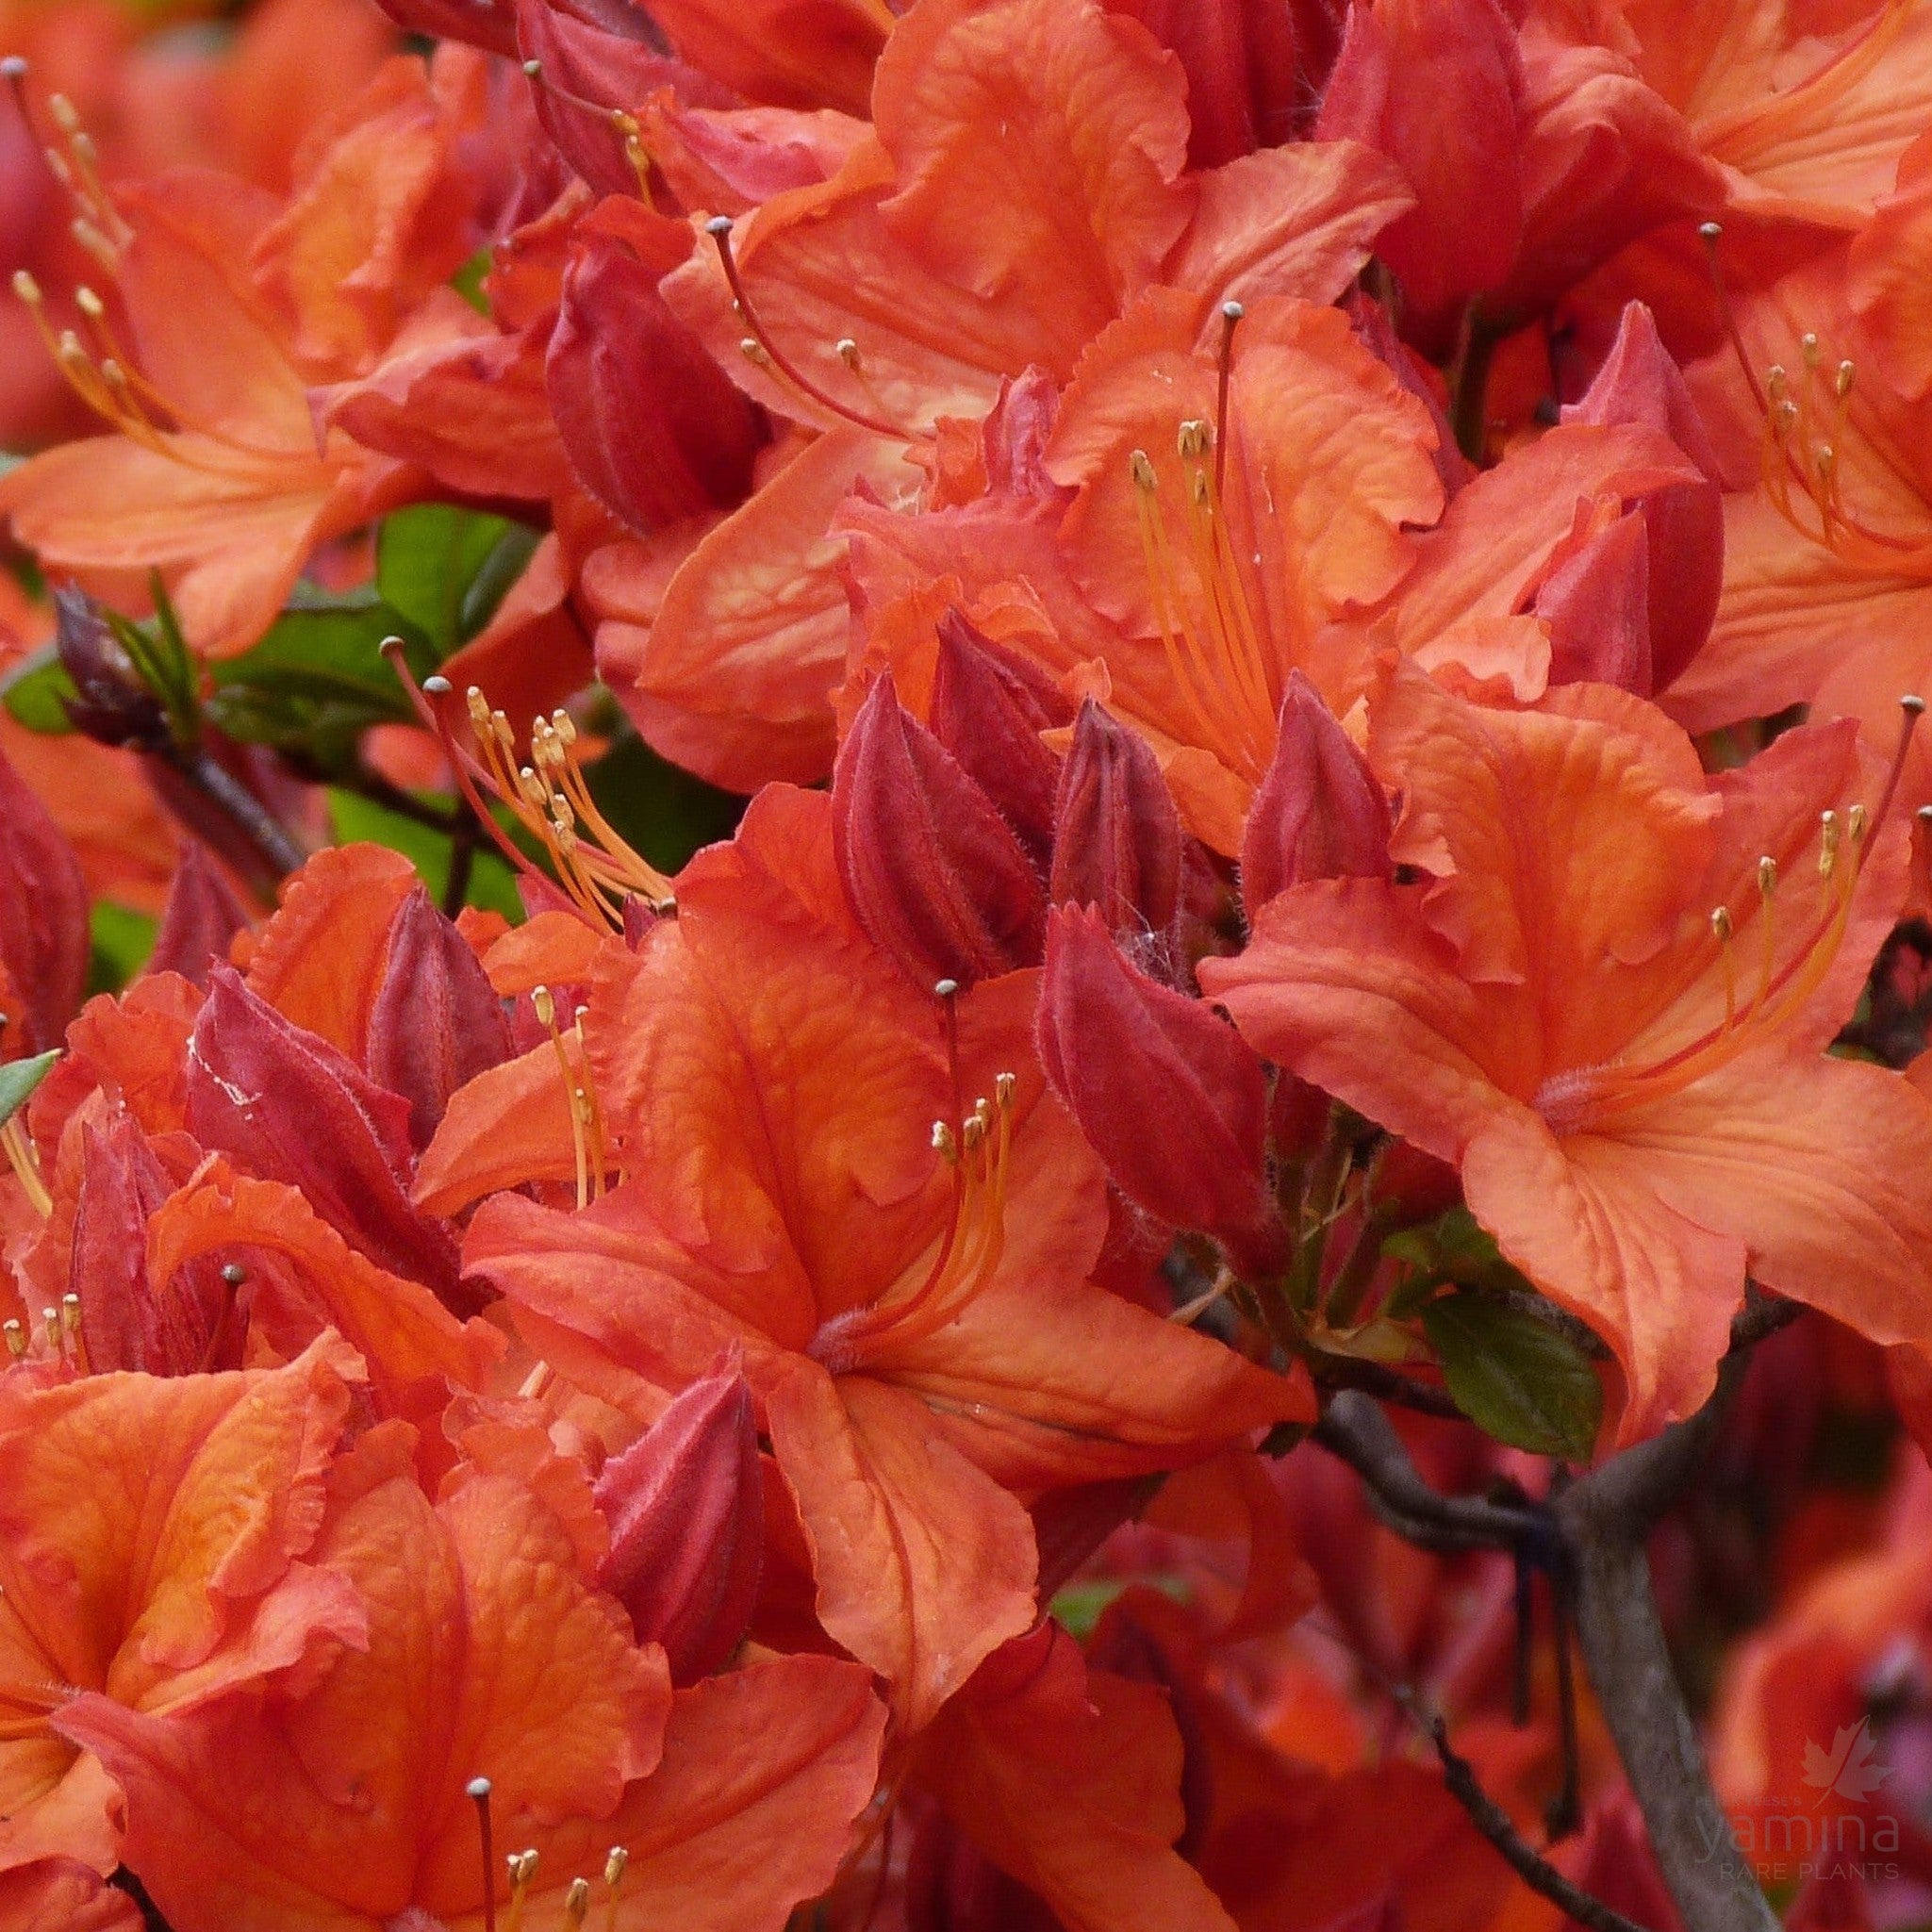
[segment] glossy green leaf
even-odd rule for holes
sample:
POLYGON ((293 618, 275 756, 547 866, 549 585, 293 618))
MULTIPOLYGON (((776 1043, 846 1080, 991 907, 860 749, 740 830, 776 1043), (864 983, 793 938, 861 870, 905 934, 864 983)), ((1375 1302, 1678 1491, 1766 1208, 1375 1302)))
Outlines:
POLYGON ((0 678, 0 702, 16 720, 32 731, 46 735, 69 735, 74 730, 61 701, 77 696, 74 685, 59 660, 56 647, 51 642, 20 661, 4 678, 0 678))
POLYGON ((90 921, 91 944, 87 994, 118 993, 140 971, 153 949, 158 926, 155 918, 104 900, 92 905, 90 921))
POLYGON ((674 875, 699 848, 730 837, 744 808, 744 800, 712 786, 659 756, 636 735, 627 731, 587 772, 588 786, 600 809, 635 850, 659 870, 674 875))
POLYGON ((438 663, 481 627, 535 548, 537 534, 503 518, 430 503, 399 510, 384 520, 377 537, 376 592, 427 642, 438 663), (486 593, 483 608, 470 594, 496 557, 493 594, 486 593))
POLYGON ((26 1101, 61 1055, 57 1048, 35 1057, 0 1064, 0 1125, 4 1125, 26 1101))
POLYGON ((1449 1395, 1465 1415, 1500 1442, 1537 1453, 1580 1460, 1588 1457, 1601 1422, 1603 1392, 1590 1362, 1575 1343, 1520 1305, 1478 1291, 1459 1289, 1429 1303, 1423 1313, 1425 1332, 1439 1360, 1449 1395))

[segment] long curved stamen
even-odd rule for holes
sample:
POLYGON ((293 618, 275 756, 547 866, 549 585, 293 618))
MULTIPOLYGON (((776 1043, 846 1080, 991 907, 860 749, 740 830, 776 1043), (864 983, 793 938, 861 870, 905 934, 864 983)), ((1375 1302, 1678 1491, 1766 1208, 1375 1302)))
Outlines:
POLYGON ((1862 865, 1893 802, 1924 701, 1909 694, 1901 700, 1902 728, 1877 803, 1872 813, 1856 803, 1842 816, 1828 810, 1820 818, 1819 875, 1828 893, 1825 910, 1799 945, 1779 963, 1775 906, 1779 884, 1777 866, 1768 855, 1759 859, 1756 872, 1761 949, 1757 986, 1745 1010, 1739 1012, 1731 942, 1737 921, 1727 906, 1715 909, 1709 917, 1724 976, 1724 1022, 1649 1065, 1612 1065, 1566 1072, 1545 1081, 1534 1102, 1557 1131, 1571 1131, 1685 1090, 1727 1064, 1746 1048, 1772 1037, 1793 1018, 1823 985, 1837 958, 1850 921, 1862 865))
POLYGON ((51 1218, 53 1208, 52 1197, 41 1174, 38 1152, 16 1114, 0 1126, 0 1148, 33 1209, 42 1221, 51 1218))
POLYGON ((903 441, 914 438, 902 425, 856 410, 830 395, 789 359, 759 320, 739 269, 731 239, 735 225, 731 217, 719 215, 706 223, 706 232, 713 239, 739 315, 749 332, 744 346, 748 358, 764 367, 768 364, 811 400, 836 416, 876 435, 903 441))

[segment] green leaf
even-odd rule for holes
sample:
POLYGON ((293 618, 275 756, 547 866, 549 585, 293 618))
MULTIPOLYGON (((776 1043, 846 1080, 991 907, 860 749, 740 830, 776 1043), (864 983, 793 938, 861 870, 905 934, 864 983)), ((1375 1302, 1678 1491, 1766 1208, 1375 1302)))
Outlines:
MULTIPOLYGON (((342 843, 364 841, 378 843, 404 853, 416 866, 432 899, 440 904, 448 882, 453 845, 451 836, 388 810, 354 793, 332 789, 328 796, 334 840, 342 843)), ((475 854, 465 902, 520 921, 523 911, 511 868, 496 851, 483 845, 475 854)))
POLYGON ((401 614, 382 603, 362 598, 327 604, 292 606, 251 651, 210 667, 216 688, 204 708, 212 721, 232 738, 269 746, 305 760, 324 774, 343 769, 361 734, 373 724, 414 720, 412 705, 378 647, 389 635, 412 636, 413 628, 401 614))
POLYGON ((56 645, 49 643, 20 661, 4 678, 0 678, 0 702, 16 720, 30 730, 45 735, 70 735, 74 730, 61 702, 78 695, 58 656, 56 645))
POLYGON ((56 1048, 35 1057, 0 1064, 0 1125, 4 1125, 26 1101, 61 1055, 56 1048))
POLYGON ((1497 1441, 1532 1452, 1578 1460, 1588 1457, 1601 1422, 1602 1391, 1589 1360, 1570 1340, 1520 1306, 1477 1291, 1459 1289, 1430 1303, 1423 1312, 1424 1329, 1440 1361, 1448 1393, 1461 1411, 1497 1441))
POLYGON ((493 250, 486 245, 475 252, 451 277, 450 284, 477 311, 487 316, 491 312, 484 286, 494 261, 493 250))
MULTIPOLYGON (((483 620, 465 605, 471 590, 515 526, 508 520, 438 504, 424 504, 399 510, 384 520, 377 537, 376 588, 380 598, 419 632, 439 662, 479 628, 483 620)), ((536 546, 537 533, 526 531, 521 558, 488 601, 491 611, 536 546)))
POLYGON ((91 911, 91 948, 87 990, 89 998, 100 993, 117 994, 140 971, 153 949, 158 924, 153 917, 108 901, 98 901, 91 911))

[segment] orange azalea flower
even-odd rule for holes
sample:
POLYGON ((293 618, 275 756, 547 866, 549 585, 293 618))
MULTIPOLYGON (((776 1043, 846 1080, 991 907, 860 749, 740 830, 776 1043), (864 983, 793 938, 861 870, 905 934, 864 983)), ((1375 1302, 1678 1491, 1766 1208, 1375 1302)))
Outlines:
MULTIPOLYGON (((1899 692, 1920 689, 1932 670, 1932 471, 1923 454, 1932 412, 1910 380, 1913 337, 1902 318, 1880 307, 1861 318, 1853 303, 1874 295, 1870 278, 1848 280, 1846 256, 1838 252, 1738 302, 1738 351, 1721 351, 1689 374, 1726 468, 1724 590, 1709 643, 1660 702, 1693 732, 1808 702, 1818 715, 1859 717, 1875 747, 1890 744, 1899 692)), ((1924 746, 1913 747, 1905 797, 1914 807, 1932 796, 1932 773, 1924 746)))
POLYGON ((1354 141, 1303 143, 1243 156, 1213 171, 1188 173, 1184 74, 1134 22, 1063 0, 1005 0, 991 8, 927 0, 893 30, 872 91, 874 124, 830 179, 768 195, 734 234, 707 241, 663 283, 664 297, 749 393, 783 417, 845 437, 776 473, 781 501, 753 502, 711 535, 649 616, 599 641, 607 677, 647 734, 702 774, 744 789, 772 775, 800 781, 823 775, 835 744, 824 695, 836 677, 847 623, 838 541, 826 541, 829 512, 857 477, 890 502, 910 502, 918 478, 902 459, 949 418, 976 419, 1031 366, 1068 380, 1086 344, 1154 284, 1186 289, 1192 327, 1215 339, 1219 303, 1281 293, 1327 303, 1349 285, 1381 228, 1410 199, 1394 166, 1354 141))
MULTIPOLYGON (((985 633, 1136 725, 1153 742, 1188 828, 1222 852, 1237 852, 1248 804, 1272 755, 1289 670, 1312 662, 1318 634, 1346 610, 1382 599, 1410 565, 1402 526, 1433 521, 1443 505, 1430 414, 1356 339, 1341 311, 1291 301, 1251 304, 1220 355, 1197 349, 1194 298, 1165 289, 1151 291, 1091 345, 1045 439, 1015 409, 1013 430, 1032 444, 980 500, 911 517, 855 503, 844 520, 859 537, 853 566, 871 617, 941 581, 985 633)), ((931 619, 912 630, 927 661, 907 672, 914 691, 930 682, 931 619)), ((1344 709, 1357 695, 1366 664, 1351 660, 1331 697, 1344 709)))
POLYGON ((1372 754, 1407 801, 1391 851, 1424 882, 1344 881, 1294 886, 1262 912, 1247 953, 1201 966, 1201 981, 1258 1049, 1432 1154, 1459 1164, 1468 1206, 1535 1284, 1594 1326, 1613 1346, 1627 1384, 1618 1440, 1632 1440, 1707 1397, 1747 1274, 1888 1343, 1932 1335, 1932 1227, 1916 1177, 1932 1122, 1924 1098, 1901 1076, 1821 1056, 1852 1007, 1904 893, 1905 828, 1874 823, 1850 726, 1791 732, 1741 771, 1706 779, 1688 740, 1649 706, 1600 686, 1557 691, 1540 714, 1480 711, 1401 673, 1375 716, 1372 754))
POLYGON ((827 799, 777 787, 760 795, 735 843, 700 856, 678 880, 678 915, 601 975, 585 1025, 602 1118, 624 1181, 582 1213, 558 1214, 504 1195, 479 1210, 466 1245, 467 1266, 507 1295, 526 1341, 570 1379, 644 1418, 736 1346, 812 1548, 821 1622, 834 1638, 889 1679, 906 1725, 919 1727, 991 1651, 1034 1621, 1035 1543, 1021 1499, 1059 1486, 1178 1465, 1208 1455, 1271 1419, 1308 1413, 1302 1389, 1110 1295, 1089 1280, 1108 1222, 1102 1170, 1040 1085, 1030 1039, 1034 976, 1015 974, 961 997, 949 1023, 857 930, 837 882, 827 799))
POLYGON ((118 1862, 118 1796, 98 1762, 48 1726, 75 1696, 89 1692, 127 1709, 157 1713, 196 1706, 232 1687, 297 1665, 325 1640, 359 1642, 363 1614, 340 1577, 308 1561, 321 1519, 324 1464, 348 1417, 360 1365, 332 1336, 282 1369, 170 1379, 117 1374, 59 1382, 20 1368, 0 1382, 0 1867, 60 1854, 82 1858, 105 1874, 118 1862))
MULTIPOLYGON (((479 112, 482 59, 457 48, 433 63, 395 59, 308 152, 286 204, 235 179, 184 172, 108 196, 90 182, 84 205, 130 339, 97 295, 80 298, 81 327, 46 340, 69 381, 117 433, 55 448, 16 470, 0 487, 0 510, 50 570, 72 573, 125 602, 140 596, 149 569, 161 570, 190 642, 208 656, 245 650, 272 622, 316 547, 421 492, 425 480, 406 464, 365 451, 339 433, 318 437, 309 388, 364 375, 385 355, 488 328, 444 281, 473 247, 469 184, 453 161, 459 139, 479 112)), ((43 299, 29 276, 15 285, 31 308, 43 299)))
POLYGON ((271 1932, 295 1919, 368 1932, 427 1922, 473 1932, 489 1923, 548 1931, 583 1923, 589 1899, 613 1927, 779 1928, 792 1906, 831 1880, 854 1816, 871 1794, 882 1715, 860 1671, 828 1659, 782 1660, 672 1695, 661 1650, 635 1645, 623 1610, 582 1580, 606 1538, 582 1474, 516 1430, 479 1428, 434 1503, 412 1477, 410 1430, 394 1425, 374 1431, 335 1463, 313 1560, 351 1584, 367 1609, 367 1642, 253 1694, 214 1700, 185 1713, 148 1715, 93 1696, 70 1709, 62 1726, 100 1754, 127 1796, 126 1858, 178 1932, 271 1932), (487 1806, 491 1836, 482 1837, 478 1797, 487 1806))
POLYGON ((1724 169, 1733 208, 1768 220, 1795 218, 1842 229, 1853 229, 1891 188, 1899 157, 1923 130, 1932 107, 1932 17, 1912 0, 1873 0, 1815 9, 1733 0, 1687 7, 1676 0, 1633 0, 1614 10, 1611 41, 1631 58, 1643 78, 1687 119, 1698 147, 1724 169))

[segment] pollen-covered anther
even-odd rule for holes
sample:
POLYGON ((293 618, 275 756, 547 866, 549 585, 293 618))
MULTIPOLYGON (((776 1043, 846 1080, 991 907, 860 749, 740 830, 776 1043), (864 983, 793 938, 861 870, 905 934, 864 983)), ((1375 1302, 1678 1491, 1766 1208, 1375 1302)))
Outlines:
POLYGON ((564 1908, 567 1924, 572 1927, 582 1926, 587 1914, 590 1903, 590 1886, 586 1878, 579 1876, 572 1879, 566 1891, 564 1908))
POLYGON ((16 296, 29 307, 37 308, 43 303, 44 297, 36 278, 25 268, 16 271, 11 278, 11 286, 16 296))
POLYGON ((933 1121, 931 1131, 931 1144, 933 1149, 948 1165, 956 1165, 959 1159, 959 1144, 953 1129, 945 1121, 933 1121))
POLYGON ((4 1324, 0 1324, 0 1334, 4 1334, 8 1353, 15 1360, 24 1359, 27 1352, 28 1343, 22 1323, 16 1318, 9 1318, 4 1324))
POLYGON ((1821 815, 1818 870, 1822 879, 1829 880, 1835 868, 1841 834, 1841 823, 1835 810, 1826 809, 1821 815))
POLYGON ((50 1354, 61 1357, 65 1356, 64 1339, 59 1312, 57 1307, 50 1305, 41 1310, 41 1323, 44 1339, 50 1354))
POLYGON ((1150 493, 1157 492, 1159 487, 1158 476, 1150 459, 1144 450, 1136 449, 1131 453, 1129 461, 1131 477, 1138 489, 1150 493))
POLYGON ((1841 359, 1838 365, 1834 377, 1834 388, 1837 397, 1841 401, 1849 396, 1855 384, 1856 376, 1856 364, 1850 359, 1841 359))
POLYGON ((1177 452, 1184 461, 1198 461, 1204 458, 1213 446, 1214 435, 1212 427, 1206 421, 1190 418, 1180 424, 1177 434, 1177 452))
POLYGON ((1808 368, 1814 370, 1818 367, 1821 355, 1820 339, 1815 331, 1807 331, 1800 338, 1801 353, 1808 368))
POLYGON ((520 1932, 532 1885, 536 1877, 539 1861, 537 1850, 531 1848, 508 1856, 505 1861, 511 1884, 510 1910, 506 1922, 505 1932, 520 1932))
POLYGON ((1768 900, 1775 895, 1778 882, 1778 871, 1775 860, 1767 854, 1759 859, 1756 870, 1757 883, 1761 896, 1768 900))

